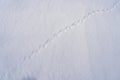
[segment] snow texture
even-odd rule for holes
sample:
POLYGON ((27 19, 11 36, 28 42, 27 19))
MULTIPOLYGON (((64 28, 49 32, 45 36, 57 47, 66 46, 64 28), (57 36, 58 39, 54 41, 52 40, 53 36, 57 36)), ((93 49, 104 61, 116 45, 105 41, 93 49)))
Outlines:
POLYGON ((120 0, 0 0, 0 80, 120 80, 120 0))

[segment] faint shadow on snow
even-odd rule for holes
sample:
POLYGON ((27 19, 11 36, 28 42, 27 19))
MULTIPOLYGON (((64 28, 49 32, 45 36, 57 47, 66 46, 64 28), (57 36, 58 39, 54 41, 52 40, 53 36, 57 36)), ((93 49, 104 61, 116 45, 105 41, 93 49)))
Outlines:
POLYGON ((28 77, 23 77, 22 80, 38 80, 36 78, 31 76, 26 76, 28 77))

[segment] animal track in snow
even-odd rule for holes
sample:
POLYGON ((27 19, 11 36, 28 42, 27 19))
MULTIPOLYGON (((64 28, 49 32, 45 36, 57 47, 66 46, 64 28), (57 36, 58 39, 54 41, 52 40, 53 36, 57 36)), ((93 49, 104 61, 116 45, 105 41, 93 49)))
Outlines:
MULTIPOLYGON (((115 2, 111 7, 104 9, 99 10, 95 10, 86 14, 86 15, 81 18, 83 19, 80 19, 74 22, 70 25, 63 28, 54 33, 52 37, 48 38, 43 44, 44 45, 39 45, 39 47, 35 50, 32 51, 31 58, 33 54, 39 52, 40 49, 45 47, 57 37, 61 34, 67 31, 68 30, 75 28, 75 27, 77 24, 85 22, 85 20, 86 20, 91 16, 99 13, 103 13, 112 11, 120 2, 119 0, 115 2)), ((30 54, 29 57, 30 59, 30 54)))
MULTIPOLYGON (((61 29, 56 32, 50 37, 41 45, 38 45, 38 48, 34 49, 36 50, 31 51, 31 53, 27 56, 23 57, 21 62, 19 64, 23 65, 23 63, 24 63, 28 60, 30 60, 33 56, 34 55, 37 53, 43 48, 47 47, 48 43, 49 44, 56 38, 61 34, 72 29, 76 27, 77 24, 83 23, 90 17, 94 15, 96 15, 100 13, 104 13, 112 11, 113 9, 117 7, 120 2, 120 0, 116 1, 115 1, 112 6, 111 6, 108 8, 103 9, 99 10, 94 10, 88 13, 80 19, 79 19, 71 24, 71 25, 65 27, 61 29)), ((1 76, 0 80, 2 80, 6 77, 5 76, 7 77, 13 70, 17 70, 19 66, 17 67, 13 67, 12 70, 11 68, 9 72, 3 74, 3 76, 1 76)))

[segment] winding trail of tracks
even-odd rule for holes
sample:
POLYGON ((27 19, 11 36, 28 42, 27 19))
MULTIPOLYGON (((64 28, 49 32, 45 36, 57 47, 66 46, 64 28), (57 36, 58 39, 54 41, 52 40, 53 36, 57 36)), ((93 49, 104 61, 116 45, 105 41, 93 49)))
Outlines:
MULTIPOLYGON (((38 45, 38 48, 32 51, 28 56, 24 56, 20 63, 18 64, 24 65, 22 64, 26 62, 26 61, 31 59, 32 57, 33 59, 33 55, 34 55, 39 52, 40 52, 41 49, 47 47, 47 45, 51 43, 52 41, 58 37, 59 37, 60 34, 65 33, 65 32, 70 30, 76 27, 77 24, 84 23, 88 18, 93 16, 94 15, 98 15, 96 14, 103 13, 101 14, 105 13, 110 12, 119 5, 120 1, 120 0, 116 1, 112 4, 113 5, 109 7, 104 9, 98 10, 94 10, 88 13, 80 19, 79 19, 71 24, 67 26, 66 26, 63 28, 59 30, 52 35, 52 37, 49 37, 42 45, 38 45)), ((17 70, 19 67, 19 66, 15 67, 14 67, 8 71, 8 72, 3 74, 2 76, 1 74, 0 80, 4 80, 4 78, 9 76, 12 72, 13 71, 17 70)))

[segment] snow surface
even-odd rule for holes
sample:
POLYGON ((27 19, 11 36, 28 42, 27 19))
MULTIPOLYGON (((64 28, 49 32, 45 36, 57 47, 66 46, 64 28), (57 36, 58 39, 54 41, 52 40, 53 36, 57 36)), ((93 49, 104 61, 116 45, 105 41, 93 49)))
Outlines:
POLYGON ((120 80, 120 0, 0 0, 0 80, 120 80))

